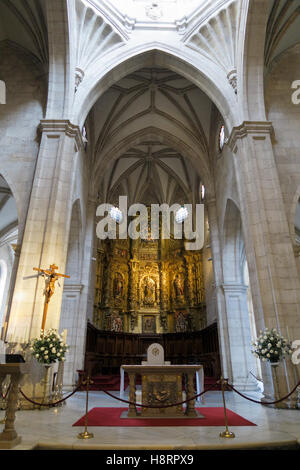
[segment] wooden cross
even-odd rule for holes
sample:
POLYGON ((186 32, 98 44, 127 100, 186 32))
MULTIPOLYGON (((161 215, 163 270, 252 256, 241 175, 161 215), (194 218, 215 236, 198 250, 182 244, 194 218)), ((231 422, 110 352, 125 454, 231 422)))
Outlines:
POLYGON ((48 270, 37 268, 33 268, 33 270, 39 272, 45 279, 45 289, 44 293, 45 297, 44 312, 43 311, 42 329, 44 332, 47 316, 48 306, 52 296, 54 294, 56 281, 60 278, 70 278, 70 276, 63 274, 58 273, 55 271, 59 268, 53 263, 48 270))

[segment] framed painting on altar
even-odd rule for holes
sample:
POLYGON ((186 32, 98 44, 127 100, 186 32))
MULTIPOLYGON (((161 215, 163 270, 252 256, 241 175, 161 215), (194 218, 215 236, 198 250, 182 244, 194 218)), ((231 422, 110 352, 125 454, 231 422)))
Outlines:
POLYGON ((147 334, 147 333, 151 334, 156 333, 156 319, 154 315, 144 315, 142 319, 142 332, 147 334))

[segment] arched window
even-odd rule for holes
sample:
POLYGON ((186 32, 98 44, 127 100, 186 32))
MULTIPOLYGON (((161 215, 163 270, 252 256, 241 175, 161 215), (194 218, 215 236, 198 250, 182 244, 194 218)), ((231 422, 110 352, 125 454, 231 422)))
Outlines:
POLYGON ((218 144, 219 148, 219 152, 223 152, 222 151, 224 147, 225 141, 225 127, 226 126, 222 125, 219 131, 219 139, 218 144))

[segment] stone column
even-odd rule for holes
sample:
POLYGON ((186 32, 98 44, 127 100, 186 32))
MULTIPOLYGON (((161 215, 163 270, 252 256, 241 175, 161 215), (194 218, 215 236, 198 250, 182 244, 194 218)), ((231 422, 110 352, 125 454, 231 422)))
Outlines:
POLYGON ((86 280, 87 286, 87 318, 92 324, 94 319, 94 308, 96 297, 96 278, 98 266, 97 262, 101 262, 101 299, 96 299, 102 303, 103 287, 103 275, 104 253, 103 248, 98 250, 98 240, 96 236, 95 219, 98 201, 91 198, 88 203, 87 223, 87 227, 84 250, 84 261, 83 276, 86 280))
POLYGON ((73 389, 75 385, 75 377, 76 369, 81 368, 78 366, 78 355, 80 355, 80 360, 84 354, 83 347, 84 342, 81 336, 84 335, 86 322, 81 319, 85 317, 80 308, 80 299, 83 286, 82 284, 68 284, 64 286, 62 306, 62 316, 60 324, 60 331, 67 330, 67 342, 69 349, 66 355, 66 360, 64 366, 64 387, 67 389, 73 389))
MULTIPOLYGON (((72 295, 78 299, 78 303, 74 311, 72 334, 68 335, 67 343, 71 346, 71 355, 67 354, 65 366, 65 388, 73 388, 75 381, 76 371, 84 368, 84 362, 86 339, 87 321, 89 317, 92 320, 95 292, 94 288, 95 282, 95 262, 93 259, 96 232, 95 227, 95 219, 97 202, 90 199, 88 203, 85 238, 84 236, 83 259, 81 277, 81 281, 80 285, 73 286, 72 295), (69 365, 69 359, 71 359, 72 364, 69 365)), ((66 294, 71 296, 71 292, 67 290, 66 294)))
POLYGON ((255 364, 254 358, 251 353, 251 337, 247 299, 247 286, 240 284, 223 284, 226 304, 229 341, 230 356, 232 372, 231 384, 239 390, 257 390, 257 387, 253 380, 249 372, 254 370, 255 364))
MULTIPOLYGON (((29 326, 27 338, 39 336, 41 326, 44 302, 44 279, 40 277, 34 278, 33 267, 48 268, 52 263, 56 263, 60 272, 64 272, 67 254, 72 203, 72 195, 76 164, 76 155, 79 148, 83 145, 80 130, 77 126, 73 126, 68 120, 42 120, 40 126, 41 140, 24 234, 14 292, 9 315, 8 335, 16 337, 24 337, 24 333, 29 326)), ((63 280, 60 288, 58 284, 49 306, 46 328, 58 328, 59 324, 63 285, 63 280)))
MULTIPOLYGON (((233 129, 229 141, 229 145, 233 152, 236 177, 240 199, 242 219, 244 231, 245 245, 252 291, 257 330, 264 327, 275 328, 286 338, 288 329, 293 330, 295 338, 300 338, 300 286, 295 257, 286 214, 272 145, 273 129, 270 122, 244 122, 241 126, 233 129)), ((278 370, 278 395, 283 396, 295 385, 298 375, 297 367, 288 360, 278 370)), ((272 374, 263 366, 263 376, 266 398, 274 395, 272 374)), ((286 406, 294 406, 296 399, 292 399, 286 406)))
POLYGON ((225 299, 223 287, 222 265, 222 261, 219 230, 218 226, 216 201, 213 197, 205 201, 208 213, 208 217, 210 236, 210 241, 213 260, 213 267, 215 283, 218 317, 218 332, 221 367, 223 375, 231 381, 233 376, 230 354, 228 325, 225 299))

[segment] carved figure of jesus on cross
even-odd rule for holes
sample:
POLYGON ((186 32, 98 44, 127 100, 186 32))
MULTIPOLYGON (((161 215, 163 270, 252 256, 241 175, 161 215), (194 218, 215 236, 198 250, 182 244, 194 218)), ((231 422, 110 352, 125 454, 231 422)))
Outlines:
POLYGON ((42 331, 44 331, 46 323, 47 317, 48 306, 52 296, 53 296, 55 289, 55 285, 56 281, 60 278, 70 278, 70 276, 63 274, 58 273, 55 271, 59 268, 53 263, 48 270, 37 268, 33 268, 33 270, 39 272, 45 279, 45 291, 44 289, 45 300, 43 316, 42 325, 42 331))

